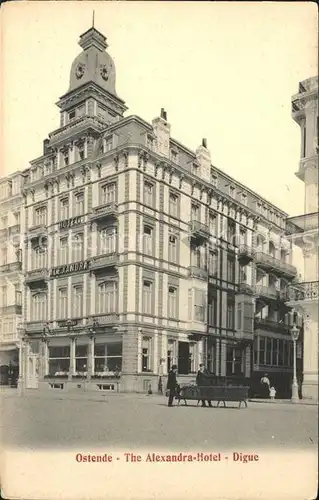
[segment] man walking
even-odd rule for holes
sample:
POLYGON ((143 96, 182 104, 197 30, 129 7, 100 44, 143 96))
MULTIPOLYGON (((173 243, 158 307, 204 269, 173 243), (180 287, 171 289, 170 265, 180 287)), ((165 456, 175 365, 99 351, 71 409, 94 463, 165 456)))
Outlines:
MULTIPOLYGON (((196 382, 197 386, 208 386, 209 384, 209 378, 205 370, 204 366, 205 365, 201 363, 199 366, 199 370, 198 370, 196 378, 196 382)), ((202 407, 205 407, 206 405, 205 399, 201 399, 202 407)), ((212 405, 210 400, 208 400, 208 404, 211 408, 212 405)))
POLYGON ((172 407, 173 405, 173 400, 177 392, 178 385, 176 376, 177 372, 177 365, 172 365, 172 368, 168 374, 167 389, 169 392, 168 403, 168 407, 172 407))

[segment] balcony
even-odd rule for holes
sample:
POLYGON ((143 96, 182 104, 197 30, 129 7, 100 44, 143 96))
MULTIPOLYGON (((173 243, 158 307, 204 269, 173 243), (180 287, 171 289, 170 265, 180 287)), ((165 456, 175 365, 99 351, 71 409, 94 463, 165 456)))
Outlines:
POLYGON ((47 269, 39 268, 41 269, 37 269, 26 272, 25 279, 25 283, 27 284, 31 284, 35 282, 39 282, 43 281, 43 282, 47 281, 49 277, 49 273, 47 269))
POLYGON ((76 134, 89 130, 99 133, 105 128, 106 124, 102 121, 96 117, 84 116, 72 121, 49 134, 50 142, 50 147, 62 141, 69 137, 72 137, 76 134))
POLYGON ((196 220, 193 220, 189 222, 189 226, 190 234, 191 238, 195 240, 198 244, 200 244, 208 240, 210 236, 210 233, 209 228, 207 225, 200 222, 196 220))
MULTIPOLYGON (((319 220, 319 215, 318 211, 313 213, 305 214, 299 216, 291 217, 286 221, 286 230, 288 234, 302 234, 305 232, 311 232, 313 231, 318 232, 319 220)), ((303 239, 300 239, 301 245, 305 245, 303 239)), ((297 245, 299 240, 296 240, 297 245)))
POLYGON ((251 262, 254 258, 255 252, 252 248, 245 244, 243 244, 239 246, 238 253, 238 260, 241 265, 245 266, 251 262))
POLYGON ((319 281, 314 281, 312 282, 305 282, 294 285, 289 286, 286 298, 288 302, 302 301, 309 300, 314 300, 318 301, 319 295, 319 281))
POLYGON ((98 326, 94 329, 98 332, 100 327, 111 326, 115 326, 119 324, 119 315, 116 313, 101 313, 101 314, 94 315, 91 320, 97 322, 98 326))
POLYGON ((118 255, 116 252, 112 252, 107 254, 96 256, 92 258, 90 268, 92 272, 97 271, 105 268, 112 267, 116 267, 118 263, 118 255))
POLYGON ((275 288, 276 287, 260 285, 256 285, 255 288, 255 292, 256 296, 264 299, 273 300, 278 300, 280 297, 280 291, 275 288))
POLYGON ((116 203, 114 202, 110 202, 108 203, 102 204, 96 207, 93 207, 92 212, 90 215, 90 220, 98 222, 99 221, 104 220, 108 218, 114 218, 116 219, 118 215, 118 208, 116 203))
POLYGON ((5 273, 13 272, 17 271, 21 271, 22 267, 22 263, 18 261, 11 263, 0 266, 0 274, 5 273))
POLYGON ((261 328, 275 332, 282 333, 289 333, 289 329, 281 320, 277 320, 266 317, 267 318, 262 318, 256 317, 254 320, 255 329, 261 328))
POLYGON ((0 307, 0 315, 11 314, 21 315, 22 313, 22 305, 20 305, 14 304, 16 305, 12 305, 0 307))
POLYGON ((239 283, 237 293, 238 294, 254 295, 255 292, 253 288, 249 285, 245 283, 239 283))
POLYGON ((47 227, 45 224, 41 224, 39 225, 35 225, 30 227, 27 234, 29 235, 31 239, 34 239, 47 236, 47 227))
POLYGON ((283 276, 287 278, 292 278, 296 276, 297 272, 296 267, 292 265, 275 258, 271 255, 261 252, 257 252, 255 255, 255 261, 257 266, 269 272, 269 271, 273 272, 277 275, 283 276))
POLYGON ((32 321, 25 323, 25 332, 27 335, 40 334, 42 335, 46 323, 42 321, 32 321))
POLYGON ((207 280, 208 279, 208 275, 207 270, 201 267, 195 266, 190 266, 189 269, 189 277, 203 279, 203 280, 207 280))

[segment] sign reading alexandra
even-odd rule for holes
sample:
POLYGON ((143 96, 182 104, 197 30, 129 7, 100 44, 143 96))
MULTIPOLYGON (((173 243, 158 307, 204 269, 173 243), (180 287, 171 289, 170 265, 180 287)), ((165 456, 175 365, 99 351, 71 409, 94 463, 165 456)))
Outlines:
POLYGON ((70 228, 74 226, 78 225, 82 223, 82 216, 77 216, 75 217, 61 221, 59 224, 60 229, 70 228))
POLYGON ((78 323, 78 321, 76 320, 66 320, 64 321, 58 321, 58 326, 61 327, 72 327, 77 325, 78 323))
POLYGON ((90 266, 90 262, 91 261, 87 260, 86 261, 82 261, 65 265, 56 267, 51 269, 50 276, 53 277, 68 274, 70 273, 84 271, 89 270, 90 266))

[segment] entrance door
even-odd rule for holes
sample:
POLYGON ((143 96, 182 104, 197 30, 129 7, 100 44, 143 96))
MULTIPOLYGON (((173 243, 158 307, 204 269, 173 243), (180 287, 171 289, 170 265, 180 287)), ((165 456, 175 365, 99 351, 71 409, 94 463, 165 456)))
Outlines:
POLYGON ((191 366, 190 368, 191 361, 190 356, 189 343, 187 342, 179 342, 178 345, 178 373, 181 374, 189 374, 191 366))
POLYGON ((39 355, 33 353, 28 355, 26 383, 27 388, 33 389, 34 388, 38 388, 39 366, 39 355))

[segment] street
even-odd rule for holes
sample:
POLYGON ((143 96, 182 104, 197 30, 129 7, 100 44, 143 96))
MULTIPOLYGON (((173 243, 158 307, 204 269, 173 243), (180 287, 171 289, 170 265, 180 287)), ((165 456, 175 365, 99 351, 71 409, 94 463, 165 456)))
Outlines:
POLYGON ((189 402, 189 406, 166 407, 167 400, 163 396, 138 394, 78 395, 57 393, 49 394, 36 393, 24 396, 1 394, 2 418, 2 444, 8 449, 77 449, 85 447, 121 449, 133 449, 137 448, 156 449, 214 451, 229 449, 236 450, 249 449, 254 450, 275 448, 279 451, 288 451, 293 448, 310 451, 316 448, 318 436, 316 406, 296 405, 289 403, 248 403, 248 408, 239 409, 230 402, 228 408, 206 408, 196 407, 196 402, 189 402))

